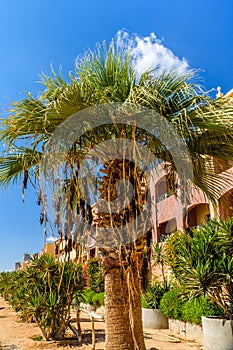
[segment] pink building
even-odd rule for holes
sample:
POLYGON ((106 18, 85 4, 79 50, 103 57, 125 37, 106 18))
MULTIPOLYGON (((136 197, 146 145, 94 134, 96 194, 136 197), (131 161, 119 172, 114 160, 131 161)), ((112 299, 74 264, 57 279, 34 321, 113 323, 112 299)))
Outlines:
MULTIPOLYGON (((180 190, 178 185, 177 193, 176 195, 170 191, 166 180, 167 174, 162 165, 152 173, 150 181, 150 189, 152 201, 152 220, 153 224, 152 229, 153 242, 160 242, 164 241, 166 237, 170 235, 177 230, 182 230, 189 227, 194 227, 203 223, 207 222, 209 218, 220 218, 224 219, 233 216, 233 163, 226 161, 222 161, 218 159, 213 159, 212 165, 218 174, 224 175, 224 173, 232 174, 232 181, 226 182, 224 190, 219 191, 217 194, 217 205, 215 206, 209 202, 207 198, 202 191, 195 188, 192 189, 190 203, 184 207, 182 203, 180 190)), ((228 98, 233 98, 233 88, 223 97, 228 98)), ((221 97, 223 95, 218 87, 218 92, 217 97, 221 97)))

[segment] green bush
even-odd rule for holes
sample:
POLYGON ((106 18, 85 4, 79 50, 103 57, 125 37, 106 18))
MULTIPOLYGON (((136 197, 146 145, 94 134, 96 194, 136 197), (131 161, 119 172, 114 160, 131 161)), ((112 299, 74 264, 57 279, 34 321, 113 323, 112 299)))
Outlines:
POLYGON ((203 296, 199 297, 201 298, 196 298, 192 300, 190 300, 184 303, 182 307, 182 319, 190 323, 197 324, 201 324, 201 317, 204 316, 218 316, 222 317, 222 314, 220 309, 212 302, 203 296))
POLYGON ((195 324, 201 324, 201 316, 217 316, 222 317, 223 315, 221 309, 212 302, 203 296, 190 300, 185 300, 181 289, 174 289, 166 293, 165 293, 161 300, 160 305, 160 309, 163 313, 167 317, 195 324))
POLYGON ((92 305, 96 307, 100 307, 100 306, 104 305, 104 292, 97 293, 91 289, 89 288, 86 288, 82 294, 84 303, 92 305))
POLYGON ((160 306, 159 307, 161 311, 162 311, 164 315, 170 318, 179 319, 177 320, 182 320, 182 307, 184 303, 184 302, 181 298, 181 291, 178 289, 174 289, 165 293, 162 298, 160 302, 160 306))

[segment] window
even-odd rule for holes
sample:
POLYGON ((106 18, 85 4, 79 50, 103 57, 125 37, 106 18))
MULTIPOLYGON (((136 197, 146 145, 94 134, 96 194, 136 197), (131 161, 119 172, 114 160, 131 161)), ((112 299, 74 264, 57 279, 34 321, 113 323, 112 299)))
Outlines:
POLYGON ((169 197, 174 194, 174 190, 172 189, 171 188, 168 183, 168 179, 167 176, 165 176, 159 181, 155 188, 155 192, 156 200, 157 203, 169 197))
POLYGON ((177 230, 177 226, 176 219, 174 218, 170 220, 159 224, 158 229, 157 227, 158 237, 158 241, 161 242, 166 241, 164 240, 177 230))

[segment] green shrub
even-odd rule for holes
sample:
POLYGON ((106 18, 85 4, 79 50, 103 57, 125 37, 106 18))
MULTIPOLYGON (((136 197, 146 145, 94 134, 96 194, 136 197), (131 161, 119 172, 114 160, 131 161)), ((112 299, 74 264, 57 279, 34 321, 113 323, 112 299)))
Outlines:
POLYGON ((160 306, 159 307, 165 316, 175 319, 182 320, 182 307, 184 303, 184 302, 181 298, 181 293, 180 289, 174 289, 165 293, 162 298, 160 302, 160 306))
POLYGON ((84 290, 83 295, 82 293, 84 303, 92 305, 96 307, 100 307, 100 306, 104 305, 104 292, 97 293, 91 289, 89 288, 88 288, 84 290))
POLYGON ((93 299, 93 303, 96 307, 103 306, 104 306, 105 294, 104 292, 99 292, 101 293, 95 293, 95 296, 94 294, 92 301, 93 299))
POLYGON ((197 324, 201 324, 201 317, 204 316, 222 316, 221 311, 215 304, 203 296, 199 297, 201 298, 196 298, 192 300, 190 300, 184 303, 182 307, 182 319, 190 323, 197 324))
POLYGON ((201 316, 217 316, 222 317, 223 315, 222 310, 204 296, 190 300, 185 300, 182 290, 177 288, 172 290, 165 293, 161 300, 160 305, 160 309, 163 313, 167 317, 195 324, 201 324, 201 316))
POLYGON ((233 218, 229 218, 225 220, 212 219, 206 224, 193 229, 182 232, 177 232, 166 241, 166 256, 167 262, 175 277, 179 284, 185 291, 187 298, 198 298, 201 296, 205 296, 221 308, 225 318, 232 319, 233 301, 233 238, 233 218))

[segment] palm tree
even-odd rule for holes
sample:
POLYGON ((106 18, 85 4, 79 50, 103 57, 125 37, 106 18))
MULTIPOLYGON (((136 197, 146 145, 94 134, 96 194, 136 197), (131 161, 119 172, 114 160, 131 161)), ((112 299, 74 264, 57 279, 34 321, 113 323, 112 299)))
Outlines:
MULTIPOLYGON (((7 151, 0 157, 0 181, 2 185, 8 185, 10 181, 16 181, 21 174, 23 178, 23 190, 27 185, 28 179, 37 186, 39 181, 41 158, 51 136, 57 128, 72 115, 89 107, 105 104, 120 103, 147 108, 160 114, 175 130, 189 151, 194 175, 193 184, 202 190, 211 200, 215 199, 230 180, 227 174, 217 174, 213 162, 213 157, 224 160, 233 158, 232 145, 233 115, 232 100, 223 98, 212 99, 193 82, 194 72, 189 72, 183 76, 173 72, 146 71, 139 78, 131 63, 130 52, 122 52, 113 43, 106 49, 105 45, 98 47, 95 52, 91 52, 76 64, 75 72, 69 75, 69 82, 61 74, 57 74, 53 71, 51 76, 42 75, 41 83, 45 87, 37 99, 30 94, 21 101, 13 103, 9 117, 2 120, 1 140, 7 145, 7 151)), ((102 250, 105 274, 106 310, 106 350, 145 349, 141 318, 140 291, 140 276, 146 232, 130 243, 124 245, 114 244, 102 250)), ((119 124, 103 125, 83 133, 66 155, 64 170, 67 176, 62 194, 75 212, 84 213, 85 202, 76 180, 79 165, 87 152, 92 150, 94 146, 107 139, 128 138, 146 146, 160 161, 165 161, 171 186, 175 187, 177 169, 171 154, 156 137, 134 125, 119 124)), ((147 189, 142 190, 145 180, 144 175, 137 166, 131 166, 130 162, 121 157, 114 161, 110 160, 104 164, 102 169, 105 175, 100 178, 99 188, 102 198, 109 201, 115 199, 111 194, 116 185, 116 179, 126 179, 133 183, 133 199, 126 211, 114 216, 101 213, 96 219, 97 228, 105 225, 116 228, 131 217, 135 218, 142 209, 147 193, 147 189), (122 169, 117 174, 116 169, 122 169)), ((71 225, 67 222, 61 228, 69 232, 71 225)), ((86 219, 92 221, 90 205, 88 209, 89 214, 86 219)), ((56 212, 56 220, 61 219, 56 212)), ((43 197, 40 192, 39 201, 43 197)))

